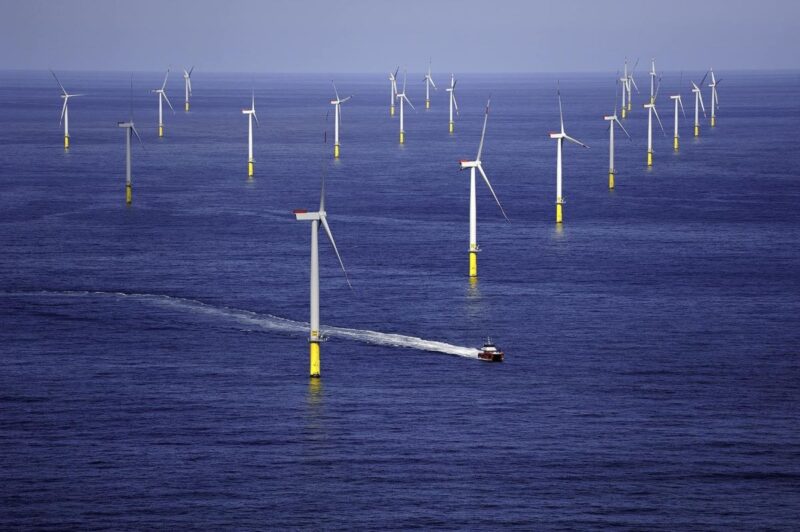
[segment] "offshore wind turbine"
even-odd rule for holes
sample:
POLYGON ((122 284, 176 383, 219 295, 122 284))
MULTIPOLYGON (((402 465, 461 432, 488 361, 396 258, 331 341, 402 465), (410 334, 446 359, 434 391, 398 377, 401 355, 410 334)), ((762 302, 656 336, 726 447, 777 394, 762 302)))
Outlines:
POLYGON ((132 136, 134 133, 142 146, 143 144, 141 138, 138 132, 135 128, 133 120, 132 102, 133 83, 131 79, 131 108, 129 120, 125 122, 118 122, 118 128, 125 128, 126 146, 126 184, 125 189, 126 205, 132 205, 132 156, 131 152, 132 136))
POLYGON ((399 138, 400 144, 404 144, 405 135, 404 128, 404 101, 406 102, 415 110, 414 106, 407 97, 405 92, 406 86, 407 76, 404 70, 404 78, 403 89, 402 93, 396 93, 396 97, 400 102, 400 129, 399 138))
POLYGON ((585 148, 590 147, 566 134, 564 126, 563 113, 560 91, 560 86, 557 91, 560 117, 560 132, 552 133, 549 134, 550 138, 557 141, 557 159, 556 186, 557 190, 556 213, 556 223, 562 223, 563 219, 562 207, 564 203, 564 199, 562 195, 562 147, 564 139, 568 140, 585 148))
POLYGON ((431 61, 429 58, 429 67, 427 72, 423 80, 426 85, 426 109, 430 109, 430 86, 433 86, 434 90, 438 90, 432 78, 431 69, 431 61))
POLYGON ((332 82, 336 97, 334 100, 330 100, 330 104, 334 105, 335 109, 334 142, 334 158, 339 158, 340 154, 339 137, 339 129, 341 121, 341 104, 352 98, 352 96, 349 96, 343 99, 339 97, 335 84, 332 82))
POLYGON ((61 97, 64 101, 60 118, 59 125, 63 122, 64 126, 64 149, 68 150, 70 145, 69 126, 69 121, 68 104, 69 98, 74 97, 82 96, 85 94, 69 94, 65 89, 55 74, 51 69, 51 73, 58 84, 62 91, 61 97))
POLYGON ((253 140, 253 119, 255 119, 257 126, 260 127, 255 108, 254 89, 251 94, 251 107, 248 109, 242 109, 242 114, 248 115, 248 177, 252 177, 254 173, 253 140))
POLYGON ((166 73, 164 81, 161 88, 152 90, 150 92, 158 94, 159 102, 159 111, 158 134, 159 137, 163 137, 163 100, 165 100, 174 113, 175 112, 169 100, 165 91, 165 88, 170 70, 168 69, 166 73))
POLYGON ((320 378, 320 344, 324 339, 320 331, 319 308, 319 254, 318 236, 320 224, 324 228, 342 269, 348 286, 352 289, 349 279, 326 218, 327 214, 325 208, 325 181, 323 175, 319 211, 310 213, 304 209, 297 209, 293 211, 298 221, 311 221, 310 294, 310 334, 309 338, 310 360, 310 378, 320 378))
POLYGON ((399 65, 396 70, 392 74, 392 72, 389 73, 390 89, 390 116, 395 116, 395 102, 397 91, 397 74, 399 71, 399 65))
POLYGON ((702 97, 702 92, 700 88, 703 84, 708 74, 706 74, 701 81, 699 86, 692 81, 692 91, 695 95, 694 130, 694 136, 699 138, 700 134, 700 129, 699 112, 702 107, 704 117, 706 114, 705 109, 702 97))
POLYGON ((193 65, 189 70, 183 69, 184 75, 183 73, 185 88, 185 111, 188 112, 190 108, 190 102, 189 100, 192 93, 191 79, 191 75, 193 71, 194 67, 193 65))
MULTIPOLYGON (((614 112, 613 114, 604 116, 604 120, 609 122, 609 189, 614 189, 615 184, 614 181, 614 177, 616 173, 614 161, 614 131, 615 123, 619 125, 619 126, 629 139, 630 141, 632 139, 620 121, 617 116, 617 99, 615 94, 614 102, 615 100, 614 112)), ((622 92, 625 93, 625 88, 623 84, 622 92)), ((616 86, 620 86, 618 82, 616 86)))
MULTIPOLYGON (((617 80, 622 83, 621 100, 621 116, 623 119, 626 118, 627 110, 627 103, 626 103, 629 80, 628 79, 628 62, 626 56, 624 64, 623 76, 617 80)), ((615 114, 616 112, 616 106, 615 108, 615 114)))
POLYGON ((450 87, 445 89, 449 94, 449 132, 452 134, 454 131, 454 124, 453 113, 454 107, 457 114, 459 112, 455 95, 455 87, 457 82, 455 79, 453 74, 451 72, 451 78, 450 87))
POLYGON ((629 113, 632 109, 632 88, 636 88, 637 94, 640 92, 633 76, 639 62, 638 57, 629 75, 627 75, 627 79, 625 87, 627 90, 627 110, 629 113))
POLYGON ((487 176, 482 167, 481 157, 489 114, 490 99, 486 105, 484 122, 479 146, 476 158, 473 160, 460 160, 460 170, 470 168, 470 202, 469 209, 470 217, 469 224, 469 277, 473 278, 477 277, 477 254, 480 250, 477 243, 476 175, 476 168, 479 172, 493 196, 507 222, 508 218, 493 189, 487 176))
POLYGON ((671 95, 670 99, 674 100, 674 140, 673 144, 675 152, 679 150, 679 119, 678 108, 680 105, 680 109, 682 112, 685 119, 686 115, 684 107, 682 103, 682 97, 680 93, 676 95, 671 95))
POLYGON ((652 119, 654 114, 658 122, 665 137, 666 134, 655 106, 655 102, 660 86, 660 80, 657 88, 651 97, 650 103, 643 105, 644 108, 648 109, 648 137, 647 160, 647 166, 651 167, 653 163, 652 135, 653 125, 652 119))
POLYGON ((715 113, 718 108, 718 100, 717 87, 721 80, 717 81, 713 72, 713 68, 709 70, 711 77, 711 83, 708 85, 711 89, 711 127, 715 127, 716 123, 716 115, 715 113))

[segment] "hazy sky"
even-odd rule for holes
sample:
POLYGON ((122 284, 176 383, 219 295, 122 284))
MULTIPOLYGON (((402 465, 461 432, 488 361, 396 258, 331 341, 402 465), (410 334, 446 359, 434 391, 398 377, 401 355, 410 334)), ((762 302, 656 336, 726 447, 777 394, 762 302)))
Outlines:
POLYGON ((656 57, 661 69, 800 68, 800 2, 789 0, 664 0, 660 1, 524 0, 290 0, 161 1, 147 0, 0 0, 0 69, 117 70, 161 70, 166 66, 194 65, 207 71, 272 72, 383 72, 399 64, 421 72, 429 56, 443 69, 465 72, 605 71, 618 68, 624 57, 656 57))

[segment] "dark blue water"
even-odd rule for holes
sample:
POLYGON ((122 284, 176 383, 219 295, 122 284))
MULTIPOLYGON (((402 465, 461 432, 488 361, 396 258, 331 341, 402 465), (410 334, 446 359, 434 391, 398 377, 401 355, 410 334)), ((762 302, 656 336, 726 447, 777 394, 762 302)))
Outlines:
POLYGON ((130 77, 122 74, 63 73, 66 88, 89 95, 70 101, 72 149, 63 151, 58 87, 46 71, 0 75, 0 526, 100 528, 465 528, 796 529, 800 523, 800 170, 795 138, 800 92, 799 73, 721 73, 719 125, 691 138, 691 93, 683 91, 690 119, 681 121, 682 151, 671 151, 672 102, 679 76, 666 72, 659 109, 669 136, 655 135, 655 167, 645 169, 646 119, 640 95, 626 125, 634 141, 618 140, 616 191, 607 189, 607 131, 602 116, 614 110, 614 75, 560 75, 567 131, 592 147, 564 146, 564 230, 555 228, 555 146, 547 132, 559 128, 554 76, 461 76, 456 134, 447 135, 447 95, 440 89, 425 112, 422 74, 410 76, 409 95, 419 110, 406 116, 406 145, 398 146, 398 118, 389 118, 386 76, 338 76, 339 92, 356 96, 344 105, 340 162, 332 161, 329 76, 211 75, 196 71, 191 113, 182 112, 182 80, 173 76, 167 89, 178 112, 165 114, 166 138, 156 139, 158 73, 134 75, 133 114, 145 146, 134 145, 134 204, 124 206, 124 137, 115 124, 130 115, 130 77), (322 381, 309 381, 307 345, 309 229, 290 212, 318 206, 321 173, 326 173, 328 218, 355 290, 349 291, 330 247, 321 239, 321 315, 332 340, 322 345, 322 381), (506 224, 485 185, 478 188, 479 282, 468 283, 468 176, 456 162, 476 154, 485 99, 493 98, 482 162, 512 222, 506 224), (254 86, 261 127, 255 131, 256 178, 246 179, 246 106, 254 86), (505 364, 485 364, 468 356, 490 334, 507 353, 505 364))

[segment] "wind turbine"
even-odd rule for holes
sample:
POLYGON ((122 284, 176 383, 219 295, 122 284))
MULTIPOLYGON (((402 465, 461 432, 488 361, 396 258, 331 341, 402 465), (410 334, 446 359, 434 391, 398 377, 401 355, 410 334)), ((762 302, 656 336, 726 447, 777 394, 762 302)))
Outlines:
POLYGON ((185 85, 185 111, 188 112, 190 107, 189 99, 192 93, 191 79, 190 78, 193 71, 194 65, 188 71, 185 69, 183 70, 184 74, 183 74, 185 85))
POLYGON ((426 109, 430 109, 430 96, 429 91, 431 85, 436 90, 438 90, 432 78, 431 71, 431 61, 429 58, 429 67, 427 72, 423 80, 426 85, 426 109))
POLYGON ((69 129, 68 102, 69 98, 74 97, 82 96, 85 94, 68 94, 52 69, 51 73, 57 82, 62 91, 61 97, 64 101, 62 108, 61 119, 60 117, 59 126, 63 120, 64 127, 64 149, 68 151, 70 142, 69 129))
MULTIPOLYGON (((129 119, 127 122, 118 122, 118 128, 125 128, 126 146, 126 205, 132 205, 132 172, 131 147, 132 134, 135 134, 141 145, 143 145, 141 138, 138 132, 135 128, 133 120, 132 105, 132 93, 131 96, 131 109, 129 119)), ((131 79, 131 94, 133 91, 133 83, 131 79)))
POLYGON ((400 102, 400 144, 404 144, 404 101, 406 102, 415 110, 414 106, 407 97, 405 92, 407 76, 404 70, 404 78, 403 89, 402 93, 397 93, 396 97, 400 102))
POLYGON ((252 177, 254 173, 253 140, 253 120, 255 117, 256 125, 260 127, 255 108, 254 89, 251 94, 252 95, 251 102, 251 107, 248 109, 242 109, 242 114, 248 115, 248 177, 252 177))
POLYGON ((674 143, 673 143, 675 152, 679 150, 679 120, 678 109, 679 105, 685 119, 686 115, 684 107, 682 103, 682 96, 679 94, 676 95, 671 95, 670 99, 674 100, 674 143))
POLYGON ((708 86, 712 89, 711 92, 711 127, 715 127, 716 123, 716 119, 715 112, 718 107, 718 100, 717 87, 721 80, 717 81, 713 72, 713 69, 710 69, 709 72, 711 76, 711 82, 708 86))
MULTIPOLYGON (((622 83, 621 117, 624 119, 626 118, 627 108, 626 100, 628 89, 629 82, 628 75, 628 62, 626 57, 624 62, 624 66, 623 77, 617 80, 622 83)), ((615 114, 616 112, 616 106, 615 108, 615 114)))
POLYGON ((323 176, 321 192, 319 211, 310 213, 303 209, 297 209, 293 211, 298 221, 311 221, 310 298, 310 335, 309 339, 310 355, 310 378, 320 378, 320 344, 324 339, 320 331, 319 310, 319 255, 318 236, 320 223, 324 228, 342 269, 348 286, 352 288, 329 226, 326 219, 327 214, 325 210, 325 181, 323 176))
POLYGON ((460 160, 460 170, 470 168, 470 219, 469 234, 470 238, 469 247, 469 277, 473 278, 477 277, 477 254, 480 250, 477 244, 477 238, 476 234, 477 228, 476 197, 476 169, 479 171, 500 209, 507 222, 508 220, 506 214, 495 193, 482 167, 481 161, 481 157, 488 119, 490 100, 487 102, 483 127, 481 138, 478 150, 475 160, 460 160))
POLYGON ((455 87, 457 82, 455 79, 453 74, 451 72, 451 80, 450 87, 445 90, 450 93, 449 96, 449 132, 452 134, 454 131, 454 126, 453 113, 454 107, 457 114, 459 112, 455 95, 455 87))
MULTIPOLYGON (((617 109, 616 104, 617 99, 615 94, 615 103, 613 115, 608 115, 604 116, 604 120, 609 122, 609 189, 614 189, 614 177, 616 173, 614 162, 614 128, 616 122, 619 126, 629 139, 630 141, 632 139, 618 118, 616 113, 617 109)), ((623 84, 622 92, 625 93, 625 88, 623 84)), ((620 86, 618 82, 616 86, 620 86)))
POLYGON ((693 87, 692 91, 695 95, 695 107, 694 134, 695 138, 700 136, 700 131, 699 112, 702 107, 704 117, 706 114, 705 109, 702 97, 702 92, 700 88, 703 84, 708 74, 707 72, 706 74, 700 82, 699 86, 692 81, 692 85, 693 87))
POLYGON ((560 86, 557 91, 559 105, 560 121, 560 132, 549 134, 550 138, 557 141, 557 171, 556 175, 557 181, 556 223, 562 223, 563 219, 562 214, 562 208, 564 201, 562 194, 562 147, 564 139, 568 140, 585 148, 590 148, 587 145, 567 135, 564 128, 563 113, 560 91, 560 86))
POLYGON ((334 144, 334 157, 338 159, 340 155, 339 136, 339 130, 341 119, 341 110, 340 105, 353 97, 349 96, 343 99, 339 97, 335 84, 332 80, 333 87, 336 95, 336 100, 330 100, 330 104, 334 105, 335 109, 334 144))
POLYGON ((170 70, 168 69, 166 73, 164 81, 161 88, 157 89, 151 90, 152 93, 158 94, 159 100, 159 112, 158 135, 159 137, 163 137, 163 105, 162 101, 165 100, 174 113, 174 109, 169 101, 169 100, 165 91, 165 88, 170 70))
POLYGON ((389 78, 391 88, 390 107, 390 116, 395 116, 395 100, 397 93, 397 81, 396 77, 399 70, 399 65, 396 70, 392 73, 390 71, 388 80, 389 78))
POLYGON ((638 65, 639 60, 638 57, 630 73, 627 77, 626 85, 628 97, 627 106, 627 110, 629 113, 632 109, 632 87, 636 89, 638 95, 639 91, 634 78, 633 75, 638 65))
POLYGON ((654 114, 665 137, 666 135, 665 131, 655 106, 655 102, 660 86, 660 79, 657 87, 651 98, 650 103, 643 105, 644 108, 648 109, 648 138, 647 161, 647 166, 651 167, 653 163, 652 153, 653 155, 652 140, 652 131, 653 127, 652 118, 654 114))

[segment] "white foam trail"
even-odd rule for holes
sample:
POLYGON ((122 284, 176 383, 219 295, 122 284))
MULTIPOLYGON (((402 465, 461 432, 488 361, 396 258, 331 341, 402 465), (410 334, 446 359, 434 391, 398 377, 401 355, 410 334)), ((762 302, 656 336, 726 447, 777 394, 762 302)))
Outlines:
MULTIPOLYGON (((154 304, 164 307, 174 308, 216 317, 233 320, 241 324, 254 326, 266 330, 303 334, 308 334, 309 324, 272 315, 225 307, 218 307, 197 300, 156 294, 94 291, 36 291, 34 292, 0 292, 0 296, 17 296, 24 295, 43 296, 98 297, 125 298, 154 304)), ((346 339, 368 344, 392 347, 400 347, 477 359, 479 349, 458 346, 438 341, 398 334, 338 327, 327 327, 322 325, 323 332, 326 336, 346 339)))

